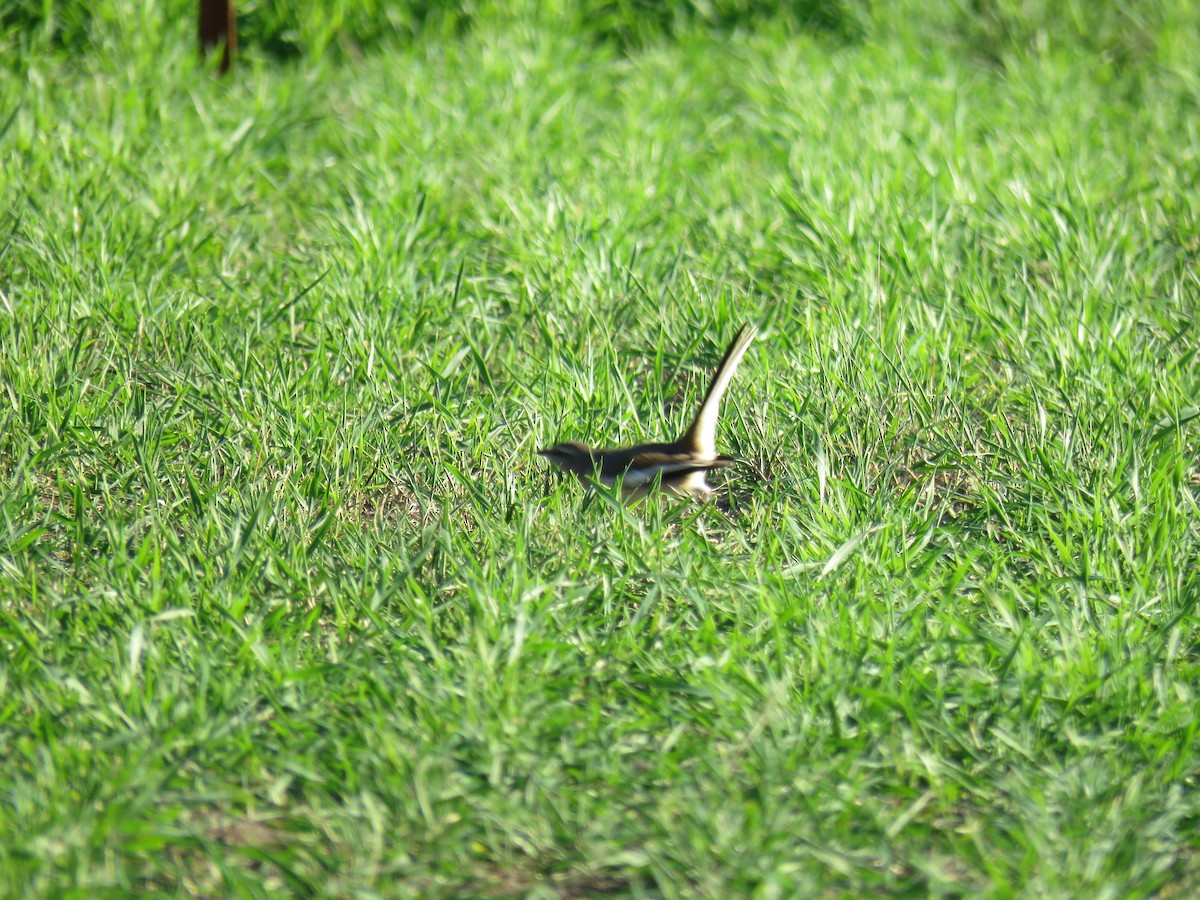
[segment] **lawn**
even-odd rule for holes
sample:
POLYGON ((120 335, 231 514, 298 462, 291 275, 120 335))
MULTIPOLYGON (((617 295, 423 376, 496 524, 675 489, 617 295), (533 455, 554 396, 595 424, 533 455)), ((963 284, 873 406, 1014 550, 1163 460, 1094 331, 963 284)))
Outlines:
POLYGON ((240 56, 225 78, 197 63, 192 2, 13 3, 0 5, 0 892, 14 896, 273 895, 496 897, 1194 896, 1200 885, 1200 15, 1188 0, 1151 4, 883 0, 785 4, 604 2, 488 4, 244 4, 240 56), (673 438, 689 418, 725 345, 744 320, 763 328, 727 393, 717 444, 740 459, 715 502, 621 504, 556 475, 533 452, 562 438, 607 444, 673 438))

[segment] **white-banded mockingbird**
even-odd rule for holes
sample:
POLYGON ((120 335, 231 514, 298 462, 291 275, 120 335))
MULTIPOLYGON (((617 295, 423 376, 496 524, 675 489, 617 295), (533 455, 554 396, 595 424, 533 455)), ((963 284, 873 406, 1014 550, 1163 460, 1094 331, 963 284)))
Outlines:
POLYGON ((728 348, 714 376, 699 410, 690 426, 678 440, 668 443, 647 443, 621 448, 594 449, 577 442, 562 442, 536 452, 559 468, 580 478, 586 484, 591 478, 608 488, 620 483, 623 499, 627 501, 641 498, 657 486, 671 495, 683 497, 708 497, 714 490, 707 482, 706 475, 709 470, 730 467, 735 460, 731 457, 717 454, 715 440, 720 401, 738 365, 757 333, 757 327, 747 322, 740 330, 728 348))

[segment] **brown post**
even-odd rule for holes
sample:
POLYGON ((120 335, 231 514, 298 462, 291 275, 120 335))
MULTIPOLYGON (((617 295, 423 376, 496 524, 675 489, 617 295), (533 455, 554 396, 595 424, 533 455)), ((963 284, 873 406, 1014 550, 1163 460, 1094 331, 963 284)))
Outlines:
POLYGON ((223 74, 229 70, 236 47, 236 21, 233 0, 199 0, 199 36, 202 55, 210 49, 223 43, 223 52, 219 70, 223 74))

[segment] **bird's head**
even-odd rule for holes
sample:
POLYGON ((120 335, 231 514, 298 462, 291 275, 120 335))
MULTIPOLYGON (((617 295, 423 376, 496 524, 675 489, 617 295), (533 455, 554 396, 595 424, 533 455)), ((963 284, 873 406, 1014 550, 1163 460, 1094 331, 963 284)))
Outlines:
POLYGON ((537 454, 565 471, 575 473, 591 473, 595 466, 590 449, 586 446, 577 442, 568 441, 558 443, 548 448, 539 450, 537 454))

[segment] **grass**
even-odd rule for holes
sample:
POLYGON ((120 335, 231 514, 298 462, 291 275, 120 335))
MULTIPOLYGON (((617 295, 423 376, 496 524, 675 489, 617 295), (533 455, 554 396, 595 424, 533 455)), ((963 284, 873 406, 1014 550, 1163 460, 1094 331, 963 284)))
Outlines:
POLYGON ((0 883, 13 895, 97 894, 776 897, 821 895, 1188 896, 1200 888, 1200 523, 1198 303, 1200 236, 1195 15, 1181 2, 1109 54, 1128 29, 1110 13, 1101 48, 1047 42, 1039 4, 1028 19, 881 3, 848 38, 798 30, 774 16, 722 28, 695 17, 630 44, 597 39, 528 12, 492 13, 430 37, 279 59, 249 44, 232 78, 197 73, 188 6, 110 2, 66 46, 8 23, 0 96, 0 883), (687 419, 725 342, 746 318, 765 328, 728 392, 719 444, 744 459, 720 504, 619 507, 547 472, 532 450, 556 439, 664 439, 687 419))

